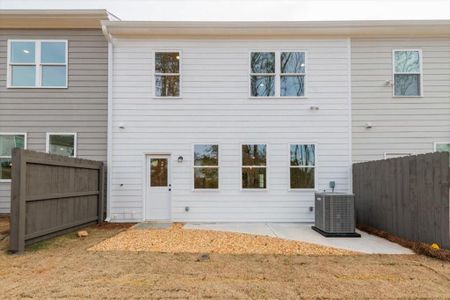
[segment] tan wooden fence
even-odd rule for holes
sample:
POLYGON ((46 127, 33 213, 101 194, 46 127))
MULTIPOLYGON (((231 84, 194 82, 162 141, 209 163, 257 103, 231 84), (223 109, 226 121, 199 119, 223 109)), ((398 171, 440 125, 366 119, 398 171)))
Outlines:
POLYGON ((20 149, 14 149, 12 156, 11 211, 10 218, 10 252, 23 252, 25 245, 66 233, 91 224, 103 222, 104 184, 104 166, 102 162, 60 156, 20 149))
POLYGON ((357 223, 380 229, 395 235, 409 240, 430 243, 439 243, 441 247, 450 248, 449 175, 449 153, 442 152, 360 163, 353 165, 353 189, 355 196, 357 223))

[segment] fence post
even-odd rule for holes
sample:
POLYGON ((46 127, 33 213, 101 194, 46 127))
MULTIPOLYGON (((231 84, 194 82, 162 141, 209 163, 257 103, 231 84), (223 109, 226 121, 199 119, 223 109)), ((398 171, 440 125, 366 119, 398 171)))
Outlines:
POLYGON ((12 169, 11 192, 11 210, 10 215, 10 251, 14 253, 18 252, 20 253, 24 251, 25 245, 25 217, 26 213, 25 208, 26 179, 25 174, 26 160, 22 149, 16 148, 12 150, 12 169))
POLYGON ((99 183, 98 208, 98 224, 102 224, 104 219, 104 206, 105 198, 104 200, 105 190, 105 166, 103 162, 99 168, 99 183))

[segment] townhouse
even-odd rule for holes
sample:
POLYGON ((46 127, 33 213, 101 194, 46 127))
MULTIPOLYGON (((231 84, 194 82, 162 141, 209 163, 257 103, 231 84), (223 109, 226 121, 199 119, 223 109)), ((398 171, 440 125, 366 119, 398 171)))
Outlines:
POLYGON ((9 211, 9 192, 10 148, 15 147, 108 161, 107 219, 114 222, 135 221, 235 221, 308 222, 314 219, 314 191, 352 192, 351 163, 435 151, 448 151, 450 143, 450 20, 424 21, 242 22, 184 22, 112 21, 105 11, 24 12, 2 13, 0 25, 0 114, 0 147, 1 151, 0 213, 9 211))
POLYGON ((9 213, 10 207, 11 149, 16 147, 57 154, 106 161, 107 151, 107 110, 108 44, 101 30, 100 21, 109 19, 108 13, 104 10, 39 11, 7 10, 0 12, 0 213, 9 213))

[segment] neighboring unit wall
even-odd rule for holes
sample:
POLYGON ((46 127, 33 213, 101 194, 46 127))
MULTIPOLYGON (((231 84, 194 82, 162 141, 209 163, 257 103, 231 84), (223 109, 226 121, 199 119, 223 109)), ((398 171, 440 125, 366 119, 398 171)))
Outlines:
POLYGON ((314 191, 288 191, 288 143, 317 143, 317 189, 328 189, 329 181, 336 181, 336 191, 349 192, 351 183, 350 135, 351 131, 349 96, 349 45, 346 39, 282 40, 123 40, 114 40, 113 76, 112 165, 110 169, 112 178, 110 201, 111 217, 113 221, 143 220, 144 187, 147 183, 145 176, 144 153, 171 154, 172 172, 172 221, 312 221, 314 213, 308 209, 314 205, 314 191), (249 56, 251 50, 307 50, 307 99, 249 99, 249 56), (153 94, 154 50, 180 50, 182 54, 182 99, 154 99, 153 94), (220 147, 220 189, 216 191, 193 191, 192 143, 218 143, 220 147), (241 143, 268 143, 268 189, 263 191, 242 191, 240 183, 241 173, 241 143), (179 155, 185 157, 182 163, 176 162, 179 155), (310 106, 318 106, 320 110, 311 110, 310 106), (190 207, 189 213, 184 210, 186 206, 190 207))
MULTIPOLYGON (((106 157, 107 123, 107 79, 108 67, 107 63, 108 47, 101 30, 94 29, 80 30, 9 30, 1 29, 0 34, 0 132, 27 133, 27 149, 46 152, 46 132, 77 132, 77 157, 105 161, 106 157), (7 39, 57 39, 68 40, 68 88, 58 89, 34 89, 6 88, 7 70, 7 39)), ((10 182, 0 182, 0 213, 8 213, 10 209, 10 182)))
POLYGON ((434 151, 434 142, 450 142, 450 38, 409 38, 395 39, 352 39, 352 114, 353 136, 353 162, 383 159, 385 152, 394 153, 412 153, 416 154, 434 151), (393 67, 392 62, 393 49, 421 49, 423 60, 423 97, 393 97, 393 88, 385 84, 387 80, 392 80, 393 67), (366 128, 366 122, 370 122, 373 128, 366 128))

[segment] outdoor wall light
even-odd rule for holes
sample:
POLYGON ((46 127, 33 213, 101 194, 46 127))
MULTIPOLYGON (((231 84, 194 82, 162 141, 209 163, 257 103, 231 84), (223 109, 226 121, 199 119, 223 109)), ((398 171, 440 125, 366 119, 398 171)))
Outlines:
POLYGON ((367 122, 365 127, 368 129, 372 128, 372 126, 373 126, 371 122, 367 122))
POLYGON ((177 160, 179 162, 177 163, 182 163, 184 159, 183 156, 179 156, 177 160))
POLYGON ((125 127, 124 123, 122 122, 119 123, 119 128, 122 129, 126 128, 125 127))

